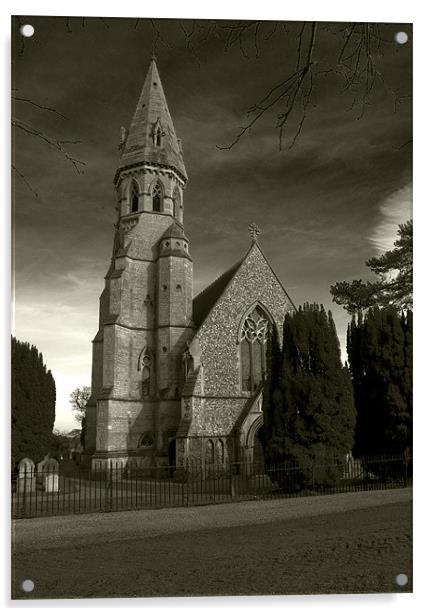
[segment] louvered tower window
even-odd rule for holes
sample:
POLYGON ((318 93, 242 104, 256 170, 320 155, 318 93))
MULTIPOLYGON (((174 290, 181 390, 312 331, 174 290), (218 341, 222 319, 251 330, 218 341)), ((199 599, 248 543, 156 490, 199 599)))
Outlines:
POLYGON ((162 143, 162 132, 160 127, 158 127, 156 131, 155 138, 155 143, 157 147, 160 147, 162 143))
POLYGON ((139 208, 139 189, 136 182, 133 182, 131 188, 130 198, 131 208, 131 212, 137 212, 139 208))
POLYGON ((161 212, 162 210, 162 191, 161 187, 159 183, 156 183, 153 189, 152 193, 152 197, 153 211, 157 212, 161 212))

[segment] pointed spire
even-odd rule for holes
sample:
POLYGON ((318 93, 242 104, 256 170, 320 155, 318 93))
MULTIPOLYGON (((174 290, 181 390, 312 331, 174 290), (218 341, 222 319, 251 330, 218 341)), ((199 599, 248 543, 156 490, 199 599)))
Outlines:
POLYGON ((153 53, 147 74, 131 124, 121 152, 118 170, 132 165, 146 163, 172 167, 187 181, 187 176, 182 155, 180 143, 176 135, 158 71, 154 54, 153 53))

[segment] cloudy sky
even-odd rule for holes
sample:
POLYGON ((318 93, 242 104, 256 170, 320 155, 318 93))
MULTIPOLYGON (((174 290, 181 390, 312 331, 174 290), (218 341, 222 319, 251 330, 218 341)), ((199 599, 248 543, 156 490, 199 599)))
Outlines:
POLYGON ((302 117, 297 110, 287 126, 281 152, 275 122, 285 103, 271 109, 232 150, 216 148, 230 143, 247 120, 246 110, 296 69, 299 25, 292 23, 269 23, 247 30, 242 41, 226 46, 227 29, 208 29, 208 23, 122 19, 108 19, 22 18, 22 23, 33 23, 36 34, 23 45, 16 35, 13 80, 16 96, 56 110, 61 116, 25 101, 15 102, 14 115, 20 122, 58 140, 80 141, 63 146, 85 165, 79 175, 63 154, 38 137, 16 130, 14 162, 21 176, 14 174, 14 334, 38 346, 57 384, 57 428, 68 429, 75 425, 67 398, 75 387, 91 383, 91 341, 97 331, 98 301, 112 249, 115 198, 112 182, 117 165, 120 128, 131 120, 153 49, 178 137, 182 138, 189 183, 185 196, 185 225, 194 262, 195 294, 241 257, 249 246, 248 225, 255 221, 261 228, 260 244, 296 305, 315 300, 333 311, 343 352, 348 316, 330 300, 329 286, 337 281, 369 276, 365 260, 393 246, 398 224, 411 217, 411 55, 411 42, 399 46, 393 38, 398 31, 412 32, 409 25, 392 24, 380 27, 381 54, 376 60, 377 78, 364 111, 334 70, 349 24, 321 24, 317 30, 313 88, 305 122, 294 147, 288 148, 302 117), (394 114, 394 95, 399 99, 394 114))

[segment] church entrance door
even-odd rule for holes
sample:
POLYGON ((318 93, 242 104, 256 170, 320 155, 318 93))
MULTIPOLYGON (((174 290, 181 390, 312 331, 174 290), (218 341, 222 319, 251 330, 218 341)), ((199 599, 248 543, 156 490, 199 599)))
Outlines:
POLYGON ((255 467, 255 472, 258 472, 265 467, 264 466, 265 461, 264 458, 264 449, 263 445, 264 435, 264 429, 262 425, 256 432, 254 436, 253 445, 253 463, 255 467))

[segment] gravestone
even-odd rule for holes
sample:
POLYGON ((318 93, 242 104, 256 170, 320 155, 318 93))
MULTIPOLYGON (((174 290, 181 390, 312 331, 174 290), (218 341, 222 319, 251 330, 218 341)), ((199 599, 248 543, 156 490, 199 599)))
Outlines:
POLYGON ((17 489, 18 493, 23 494, 34 492, 36 488, 35 475, 35 466, 33 461, 28 458, 24 458, 19 462, 18 467, 18 472, 17 489))
POLYGON ((43 484, 45 492, 59 492, 59 464, 57 460, 50 458, 51 459, 45 460, 41 470, 43 479, 43 484))

